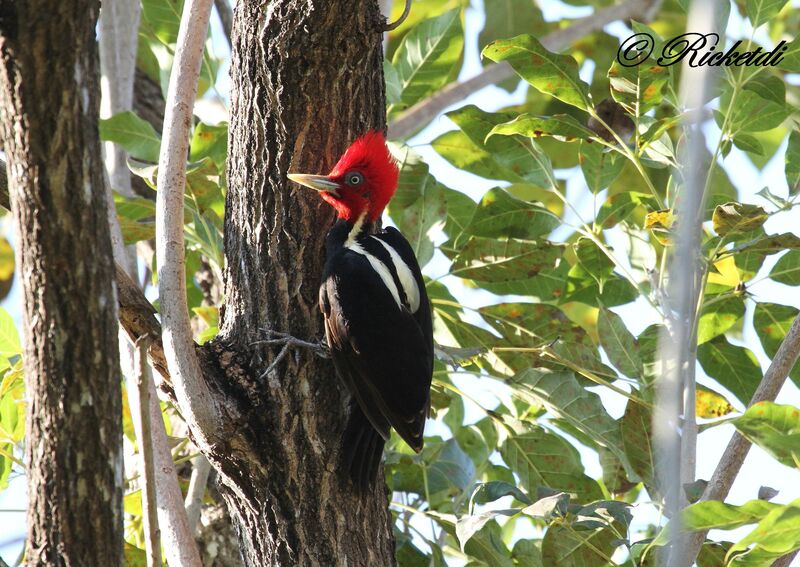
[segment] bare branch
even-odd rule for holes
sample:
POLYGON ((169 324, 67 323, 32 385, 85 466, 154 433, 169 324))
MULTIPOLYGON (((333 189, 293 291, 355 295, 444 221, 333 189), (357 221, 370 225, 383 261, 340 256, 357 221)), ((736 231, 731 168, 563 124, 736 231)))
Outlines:
POLYGON ((192 533, 196 533, 198 524, 201 514, 204 495, 210 472, 211 466, 208 460, 201 454, 192 459, 192 474, 190 480, 188 491, 185 501, 185 508, 188 519, 189 527, 192 533))
POLYGON ((781 557, 774 562, 773 562, 771 567, 791 567, 795 558, 798 554, 798 550, 793 551, 781 557))
MULTIPOLYGON (((701 255, 703 211, 706 198, 706 173, 702 157, 705 145, 698 113, 681 117, 687 143, 680 161, 685 166, 677 173, 684 179, 676 207, 679 228, 674 235, 675 245, 667 259, 668 292, 666 300, 665 318, 672 321, 660 335, 658 356, 662 370, 657 382, 653 426, 659 484, 663 489, 665 515, 679 527, 681 520, 680 510, 688 504, 681 488, 694 481, 696 470, 696 444, 697 430, 695 407, 698 305, 703 293, 705 266, 701 255)), ((691 67, 687 64, 683 67, 680 88, 682 108, 701 108, 713 84, 713 77, 706 67, 691 67)), ((711 32, 714 22, 714 0, 696 0, 691 6, 686 28, 700 33, 711 32)), ((685 559, 685 542, 689 536, 678 529, 669 544, 666 564, 670 567, 682 567, 688 564, 685 559)))
POLYGON ((157 495, 157 512, 161 538, 164 543, 164 552, 169 566, 192 567, 200 567, 201 563, 198 549, 188 522, 169 444, 151 372, 143 357, 144 351, 151 352, 152 344, 143 344, 155 342, 146 336, 138 342, 137 356, 143 376, 139 380, 139 373, 132 368, 123 368, 123 373, 126 378, 128 397, 132 416, 142 416, 142 420, 134 419, 133 423, 140 450, 144 450, 147 439, 151 440, 154 488, 157 495), (150 425, 149 435, 141 426, 145 421, 146 412, 150 425))
POLYGON ((382 30, 385 32, 391 31, 399 27, 407 18, 410 13, 411 5, 411 0, 405 0, 404 10, 398 18, 398 19, 391 23, 387 23, 382 30))
POLYGON ((190 125, 211 8, 213 0, 190 0, 185 3, 179 31, 177 45, 167 98, 164 129, 158 171, 158 192, 156 204, 156 244, 159 291, 161 305, 163 346, 179 407, 186 422, 199 445, 213 445, 214 433, 220 426, 220 411, 203 376, 197 357, 187 309, 183 228, 183 200, 190 125))
POLYGON ((214 5, 216 8, 225 34, 229 45, 231 45, 231 34, 233 18, 233 12, 229 3, 229 0, 214 0, 214 5))
MULTIPOLYGON (((798 315, 789 330, 760 383, 749 405, 750 406, 763 401, 774 401, 795 364, 800 356, 800 315, 798 315)), ((732 437, 706 488, 702 500, 725 500, 751 447, 751 443, 737 432, 732 437)), ((688 543, 687 558, 696 558, 708 531, 693 533, 688 543)))
MULTIPOLYGON (((510 65, 505 62, 487 65, 481 73, 463 82, 454 82, 447 85, 437 92, 406 110, 388 124, 388 137, 395 139, 402 139, 410 136, 448 107, 464 99, 483 88, 512 77, 514 73, 510 65)), ((599 30, 611 22, 624 19, 637 18, 642 21, 650 21, 660 6, 662 0, 626 0, 626 1, 600 10, 589 16, 575 20, 570 26, 555 31, 541 38, 541 43, 550 51, 560 51, 584 36, 599 30)))
POLYGON ((147 337, 142 337, 136 344, 134 368, 137 377, 138 413, 130 412, 134 420, 138 420, 139 424, 137 437, 140 455, 141 467, 140 483, 142 495, 142 512, 146 554, 148 567, 161 566, 161 556, 160 533, 158 525, 156 492, 155 485, 155 468, 153 456, 153 448, 150 416, 151 390, 148 386, 148 380, 152 381, 145 369, 147 354, 146 350, 147 337))

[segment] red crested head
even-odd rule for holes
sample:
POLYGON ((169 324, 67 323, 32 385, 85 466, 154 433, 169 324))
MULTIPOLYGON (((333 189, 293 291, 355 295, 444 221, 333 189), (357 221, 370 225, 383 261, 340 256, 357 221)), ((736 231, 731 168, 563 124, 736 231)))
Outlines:
POLYGON ((339 218, 354 222, 364 213, 370 223, 378 219, 396 191, 399 174, 398 167, 387 146, 384 136, 379 131, 368 131, 353 142, 327 176, 299 174, 288 174, 289 179, 320 192, 321 197, 336 209, 339 218))

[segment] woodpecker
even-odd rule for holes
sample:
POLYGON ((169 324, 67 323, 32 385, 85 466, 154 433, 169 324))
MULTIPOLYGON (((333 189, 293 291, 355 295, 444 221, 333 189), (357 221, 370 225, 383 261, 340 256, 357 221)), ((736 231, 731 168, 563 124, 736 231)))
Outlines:
POLYGON ((381 132, 369 131, 354 141, 328 175, 288 174, 290 180, 319 192, 322 199, 336 210, 339 218, 327 234, 326 259, 319 295, 319 305, 324 317, 327 342, 338 375, 352 396, 351 410, 342 440, 342 464, 352 480, 362 488, 370 486, 376 478, 384 446, 393 427, 407 444, 418 453, 422 450, 424 426, 429 412, 433 359, 433 339, 431 311, 420 267, 410 244, 396 228, 378 229, 378 220, 397 189, 399 171, 381 132))

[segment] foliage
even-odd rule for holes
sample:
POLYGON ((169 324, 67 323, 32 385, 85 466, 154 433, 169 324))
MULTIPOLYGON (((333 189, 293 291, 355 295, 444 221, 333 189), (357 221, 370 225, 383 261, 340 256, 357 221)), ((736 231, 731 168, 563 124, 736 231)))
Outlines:
MULTIPOLYGON (((632 521, 632 504, 660 509, 663 496, 656 479, 652 423, 659 332, 667 332, 663 310, 664 260, 680 221, 673 212, 682 186, 680 157, 685 139, 678 100, 679 68, 657 66, 652 58, 633 68, 615 62, 619 40, 602 32, 580 40, 564 54, 550 53, 537 38, 560 25, 545 19, 538 4, 527 0, 485 0, 487 20, 478 40, 484 64, 505 60, 517 74, 500 86, 512 90, 521 82, 529 89, 522 105, 490 111, 468 104, 445 114, 454 127, 431 141, 432 151, 461 171, 495 183, 491 190, 468 195, 433 175, 415 140, 392 140, 392 149, 401 166, 400 184, 387 216, 408 238, 427 273, 443 274, 426 282, 434 311, 437 352, 432 401, 435 422, 422 453, 416 456, 395 437, 387 446, 385 473, 392 496, 398 560, 401 566, 445 565, 454 558, 467 565, 649 565, 670 528, 632 521), (585 455, 596 455, 601 470, 594 474, 585 455), (579 200, 565 187, 578 185, 579 200)), ((771 218, 794 214, 800 192, 800 131, 796 127, 798 88, 784 80, 787 73, 800 72, 797 40, 777 67, 725 67, 710 107, 717 130, 706 159, 707 199, 702 250, 705 277, 698 318, 697 351, 702 371, 695 412, 708 428, 746 407, 764 371, 756 355, 760 347, 773 357, 799 310, 758 292, 768 280, 793 288, 800 285, 800 239, 797 234, 769 232, 771 218), (756 203, 743 202, 723 166, 730 160, 747 160, 761 170, 785 144, 785 180, 761 191, 756 203), (748 330, 761 344, 741 344, 748 330)), ((216 336, 221 298, 211 290, 221 282, 227 124, 194 124, 185 197, 188 303, 200 343, 216 336)), ((384 69, 389 122, 458 78, 469 44, 464 35, 465 0, 415 0, 409 19, 389 35, 384 69)), ((740 542, 706 541, 699 565, 763 565, 800 546, 800 505, 755 500, 739 506, 701 501, 683 511, 689 529, 755 527, 740 542)), ((11 316, 0 309, 0 491, 14 470, 20 471, 25 409, 20 344, 11 316)), ((137 66, 164 86, 172 63, 182 0, 143 0, 137 66)), ((787 467, 799 468, 797 408, 760 403, 732 419, 735 428, 787 467)), ((130 112, 100 122, 101 135, 129 151, 131 170, 153 188, 161 137, 148 123, 130 112)), ((127 244, 153 239, 155 209, 152 195, 115 196, 116 212, 127 244)), ((779 2, 748 0, 734 6, 773 41, 797 32, 798 23, 779 2)), ((141 503, 134 472, 128 470, 126 554, 131 565, 142 559, 141 503)), ((680 3, 667 3, 651 27, 631 21, 631 31, 652 33, 658 45, 685 29, 686 15, 680 3)), ((204 57, 199 96, 213 96, 220 62, 209 48, 204 57)), ((0 280, 13 274, 13 260, 0 242, 0 280)), ((176 460, 190 457, 188 440, 177 440, 176 460)), ((129 442, 136 443, 128 412, 123 428, 129 442)), ((164 405, 165 419, 176 419, 172 409, 164 405)), ((790 375, 800 385, 800 365, 790 375)), ((403 6, 395 1, 393 20, 403 6)))

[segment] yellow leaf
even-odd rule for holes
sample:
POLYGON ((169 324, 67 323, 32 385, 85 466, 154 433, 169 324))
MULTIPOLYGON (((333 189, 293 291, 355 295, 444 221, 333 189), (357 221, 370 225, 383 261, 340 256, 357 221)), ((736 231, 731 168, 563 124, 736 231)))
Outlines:
POLYGON ((15 269, 15 261, 13 249, 7 239, 3 237, 0 237, 0 280, 7 280, 12 277, 15 269))
POLYGON ((712 418, 725 416, 735 410, 726 398, 720 394, 708 388, 698 385, 696 389, 696 398, 695 409, 697 417, 704 418, 712 418))
POLYGON ((736 287, 740 281, 739 273, 736 266, 734 256, 730 255, 713 264, 714 270, 711 270, 708 275, 708 283, 721 285, 729 287, 736 287))

